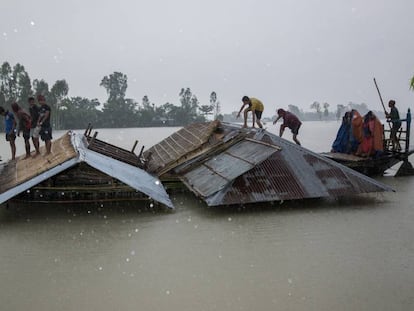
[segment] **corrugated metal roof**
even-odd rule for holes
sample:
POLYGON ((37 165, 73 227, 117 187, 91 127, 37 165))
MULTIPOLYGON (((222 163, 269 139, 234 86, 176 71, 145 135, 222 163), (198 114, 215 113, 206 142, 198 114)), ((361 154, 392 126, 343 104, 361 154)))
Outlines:
POLYGON ((217 205, 236 204, 311 198, 332 197, 373 192, 392 191, 391 188, 370 178, 295 144, 267 132, 260 132, 256 135, 257 139, 278 145, 283 149, 279 152, 275 153, 251 170, 235 179, 229 186, 207 198, 206 203, 211 206, 217 205))
POLYGON ((219 125, 221 134, 221 144, 216 142, 209 150, 180 164, 171 165, 168 172, 173 175, 179 176, 192 191, 205 200, 208 205, 218 205, 237 204, 324 197, 350 195, 371 192, 392 191, 391 188, 368 177, 304 148, 263 130, 255 129, 243 129, 235 125, 224 123, 219 125), (243 144, 251 139, 281 148, 280 152, 274 152, 260 156, 259 151, 263 152, 262 147, 258 147, 258 152, 252 152, 251 148, 253 144, 243 144), (259 156, 256 163, 252 160, 253 165, 249 166, 246 161, 240 159, 249 159, 252 155, 259 156), (241 158, 229 156, 228 150, 237 150, 241 158), (240 139, 244 143, 239 143, 240 139))
POLYGON ((87 148, 83 142, 83 137, 85 136, 74 135, 74 144, 79 152, 80 160, 85 162, 92 167, 113 177, 119 180, 133 188, 147 195, 153 199, 165 205, 170 208, 174 208, 173 204, 161 183, 158 179, 152 176, 145 171, 139 168, 112 158, 94 151, 87 148))
POLYGON ((236 178, 246 172, 250 170, 281 148, 275 146, 264 144, 258 141, 244 140, 230 147, 223 152, 212 157, 197 167, 186 174, 180 179, 199 195, 204 198, 209 196, 222 189, 236 178))

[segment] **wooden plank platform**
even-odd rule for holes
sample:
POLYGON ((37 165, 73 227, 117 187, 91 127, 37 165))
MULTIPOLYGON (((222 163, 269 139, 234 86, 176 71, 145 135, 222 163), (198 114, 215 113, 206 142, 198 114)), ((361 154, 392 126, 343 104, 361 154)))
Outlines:
MULTIPOLYGON (((44 145, 40 149, 41 155, 25 159, 25 155, 17 157, 15 161, 10 161, 4 164, 4 166, 0 176, 0 194, 15 187, 59 165, 77 156, 77 153, 72 145, 69 133, 67 133, 52 142, 52 153, 46 156, 44 155, 46 151, 44 145)), ((33 151, 31 155, 35 155, 33 151)))
POLYGON ((320 154, 328 158, 330 158, 336 160, 354 162, 365 161, 368 159, 366 158, 365 158, 357 156, 350 154, 339 153, 329 152, 325 152, 320 154))

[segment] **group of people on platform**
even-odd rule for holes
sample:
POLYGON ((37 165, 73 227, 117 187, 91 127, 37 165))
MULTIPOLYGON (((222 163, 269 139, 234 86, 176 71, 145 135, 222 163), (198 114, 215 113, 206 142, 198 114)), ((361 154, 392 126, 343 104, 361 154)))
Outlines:
MULTIPOLYGON (((335 140, 332 146, 331 152, 350 154, 365 157, 376 157, 382 154, 384 150, 384 132, 383 125, 371 110, 363 118, 358 111, 354 109, 350 111, 347 111, 343 117, 341 125, 339 129, 335 140)), ((395 100, 389 100, 390 113, 386 112, 387 119, 391 124, 390 138, 392 143, 393 150, 398 150, 401 148, 399 144, 397 134, 401 126, 401 122, 398 110, 395 106, 395 100)))
POLYGON ((12 112, 0 106, 0 115, 4 116, 5 120, 5 127, 6 139, 10 144, 12 157, 12 161, 16 159, 16 149, 15 140, 22 133, 24 141, 26 154, 25 159, 30 158, 31 154, 30 138, 31 138, 35 151, 34 158, 40 154, 40 149, 39 136, 45 143, 46 155, 51 153, 52 130, 50 121, 51 109, 49 105, 47 105, 44 95, 38 95, 37 98, 38 106, 33 96, 28 98, 29 113, 16 102, 11 105, 12 112))

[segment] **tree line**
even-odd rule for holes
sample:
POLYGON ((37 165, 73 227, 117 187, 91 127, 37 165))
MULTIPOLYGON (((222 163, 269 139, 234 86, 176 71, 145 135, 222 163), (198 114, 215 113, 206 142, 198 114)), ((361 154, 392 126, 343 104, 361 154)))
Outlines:
POLYGON ((159 106, 150 101, 149 97, 145 95, 140 103, 130 98, 126 98, 128 83, 127 75, 120 72, 114 72, 101 80, 100 86, 104 88, 108 96, 107 100, 102 103, 97 99, 91 99, 78 96, 68 98, 69 86, 65 79, 58 80, 50 87, 44 79, 31 79, 24 66, 18 63, 12 67, 8 62, 4 62, 0 69, 0 105, 9 110, 12 103, 16 102, 23 108, 28 109, 27 99, 31 96, 35 97, 40 94, 45 96, 47 104, 52 108, 52 125, 54 129, 77 129, 84 128, 90 123, 96 128, 133 127, 162 126, 182 126, 194 122, 201 122, 206 120, 206 116, 210 114, 217 118, 221 118, 219 101, 216 92, 211 92, 209 104, 201 105, 196 95, 188 88, 182 88, 178 94, 179 98, 179 105, 168 102, 159 106))

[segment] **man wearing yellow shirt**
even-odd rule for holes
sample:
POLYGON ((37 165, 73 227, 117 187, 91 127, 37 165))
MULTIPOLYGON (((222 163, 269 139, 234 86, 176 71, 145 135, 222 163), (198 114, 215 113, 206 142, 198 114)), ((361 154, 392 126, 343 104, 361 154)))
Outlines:
POLYGON ((263 128, 261 121, 261 117, 264 110, 264 106, 262 102, 261 101, 257 99, 252 97, 250 99, 247 95, 242 98, 243 103, 237 115, 237 118, 240 117, 241 111, 245 108, 243 107, 248 106, 244 111, 244 123, 243 127, 246 128, 247 126, 247 115, 250 110, 252 112, 253 120, 252 127, 255 127, 255 122, 261 128, 263 128))

